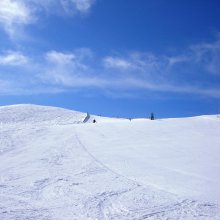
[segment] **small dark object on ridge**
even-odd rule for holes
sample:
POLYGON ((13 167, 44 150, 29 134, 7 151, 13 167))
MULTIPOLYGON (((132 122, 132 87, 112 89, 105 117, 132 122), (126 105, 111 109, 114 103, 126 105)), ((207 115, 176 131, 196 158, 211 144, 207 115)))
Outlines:
POLYGON ((152 120, 156 119, 154 117, 154 114, 152 112, 151 115, 150 119, 152 120))
POLYGON ((94 118, 93 123, 96 123, 96 120, 94 118))

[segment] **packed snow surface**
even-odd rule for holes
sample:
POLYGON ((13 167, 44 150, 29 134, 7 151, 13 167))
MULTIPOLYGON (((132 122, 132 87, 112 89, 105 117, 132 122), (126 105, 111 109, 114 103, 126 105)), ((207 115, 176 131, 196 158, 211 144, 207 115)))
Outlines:
POLYGON ((131 219, 189 219, 210 220, 220 218, 220 118, 216 115, 177 119, 167 119, 151 121, 147 119, 136 119, 131 121, 123 119, 108 118, 52 107, 29 105, 0 106, 0 220, 31 220, 76 220, 131 219), (97 123, 90 123, 95 119, 97 123))

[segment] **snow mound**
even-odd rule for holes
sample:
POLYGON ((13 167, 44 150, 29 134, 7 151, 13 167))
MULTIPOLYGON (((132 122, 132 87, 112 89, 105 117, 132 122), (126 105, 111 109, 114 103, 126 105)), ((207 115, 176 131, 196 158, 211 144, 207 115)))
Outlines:
POLYGON ((90 113, 86 113, 65 109, 57 107, 45 106, 44 106, 29 104, 22 104, 18 105, 4 106, 0 107, 0 124, 13 123, 25 123, 32 124, 30 123, 57 124, 69 124, 88 123, 92 123, 94 119, 98 122, 107 122, 124 121, 127 119, 113 118, 104 117, 93 115, 88 114, 90 113))
POLYGON ((18 105, 6 106, 0 107, 0 123, 33 123, 44 123, 63 124, 82 123, 86 116, 86 113, 83 113, 56 107, 42 106, 38 105, 24 104, 20 104, 22 105, 18 105))

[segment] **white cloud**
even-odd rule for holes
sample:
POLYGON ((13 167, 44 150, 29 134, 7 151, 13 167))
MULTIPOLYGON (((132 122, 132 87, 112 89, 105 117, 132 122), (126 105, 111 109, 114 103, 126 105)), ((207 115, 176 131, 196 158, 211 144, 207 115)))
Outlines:
POLYGON ((161 67, 163 64, 164 60, 150 53, 131 52, 133 53, 129 53, 124 56, 109 56, 104 58, 103 61, 105 68, 110 69, 117 69, 126 73, 134 73, 138 75, 138 74, 147 75, 153 74, 161 69, 161 67))
POLYGON ((66 12, 70 14, 75 12, 86 13, 88 12, 95 1, 93 0, 60 0, 62 6, 65 11, 66 12))
POLYGON ((104 58, 103 60, 105 68, 113 73, 120 87, 128 90, 137 89, 159 92, 167 92, 191 94, 212 97, 220 97, 220 89, 217 84, 213 87, 211 82, 212 78, 210 73, 220 74, 220 61, 219 47, 220 49, 219 41, 208 44, 201 44, 188 48, 184 53, 173 56, 163 56, 165 55, 158 56, 154 54, 144 53, 136 52, 138 53, 129 53, 123 56, 109 56, 104 58), (203 73, 207 79, 205 88, 204 84, 204 77, 201 77, 200 71, 202 67, 203 73), (118 74, 122 71, 123 75, 118 74), (179 70, 182 72, 175 72, 179 70))
POLYGON ((113 57, 110 56, 103 59, 103 60, 105 67, 109 68, 113 68, 125 70, 132 68, 133 64, 132 66, 132 63, 127 60, 123 58, 113 57))
POLYGON ((167 57, 168 61, 168 63, 170 66, 175 65, 181 63, 190 61, 190 57, 189 57, 185 55, 177 55, 179 56, 167 57))
POLYGON ((190 72, 190 66, 199 67, 203 72, 211 74, 220 75, 220 61, 219 63, 220 57, 220 37, 218 36, 216 40, 212 42, 208 43, 203 43, 192 45, 188 48, 181 54, 177 54, 176 56, 166 56, 166 58, 168 62, 171 67, 175 65, 177 66, 181 64, 184 64, 186 69, 190 72))
POLYGON ((26 0, 30 3, 34 5, 36 6, 34 7, 40 7, 49 14, 62 14, 62 12, 66 13, 68 15, 73 15, 77 13, 82 13, 82 14, 86 13, 90 10, 92 6, 95 2, 97 0, 26 0))
POLYGON ((89 10, 91 6, 94 2, 94 0, 72 0, 72 1, 76 6, 77 10, 82 11, 80 12, 85 12, 89 10))
POLYGON ((29 23, 29 14, 27 9, 23 3, 18 1, 17 2, 12 0, 1 0, 0 3, 0 16, 1 22, 8 24, 15 23, 29 23))
POLYGON ((18 0, 21 1, 30 9, 28 10, 34 11, 32 10, 33 8, 36 16, 37 16, 36 12, 42 12, 51 15, 55 14, 58 15, 65 15, 69 16, 76 15, 77 13, 81 14, 85 14, 88 13, 95 2, 97 0, 18 0))
POLYGON ((52 51, 48 52, 45 56, 47 60, 56 64, 60 64, 63 65, 74 62, 75 58, 76 58, 74 54, 72 53, 64 53, 55 51, 52 51))
POLYGON ((20 52, 14 51, 10 51, 2 55, 0 55, 0 65, 12 65, 17 66, 24 65, 28 63, 28 58, 20 52))
MULTIPOLYGON (((147 53, 133 52, 116 56, 107 56, 103 58, 95 58, 90 50, 86 48, 82 48, 69 52, 57 51, 55 50, 49 51, 40 58, 34 57, 27 58, 24 54, 18 51, 10 51, 4 54, 0 55, 0 79, 14 83, 7 85, 4 90, 5 92, 10 90, 10 85, 19 85, 21 89, 18 91, 33 94, 34 92, 39 94, 45 92, 45 93, 54 92, 61 92, 75 89, 82 91, 81 89, 96 88, 106 93, 120 95, 121 93, 129 95, 136 91, 169 92, 176 93, 191 94, 215 98, 220 97, 220 90, 217 82, 214 87, 212 81, 205 82, 206 86, 204 86, 204 79, 200 80, 198 75, 191 77, 196 79, 196 81, 192 81, 184 74, 179 77, 178 72, 176 79, 173 67, 175 67, 184 62, 184 66, 188 63, 202 61, 193 61, 191 56, 189 60, 182 59, 182 54, 176 57, 160 56, 147 53), (11 72, 5 74, 4 70, 4 66, 11 66, 11 72), (19 69, 12 66, 20 65, 19 69), (19 70, 19 74, 14 74, 19 70)), ((185 71, 190 71, 187 67, 185 71)))
POLYGON ((18 35, 24 35, 20 33, 25 26, 36 23, 39 17, 42 17, 43 12, 44 13, 52 15, 54 14, 71 16, 77 13, 85 14, 89 11, 93 4, 94 4, 95 0, 0 0, 0 25, 2 25, 5 30, 13 40, 19 37, 18 35))
POLYGON ((19 27, 25 25, 32 23, 34 19, 33 18, 30 13, 30 11, 23 1, 19 0, 16 1, 12 0, 1 0, 0 3, 0 24, 3 25, 4 28, 7 33, 12 37, 13 37, 19 27))
POLYGON ((84 63, 87 56, 87 54, 82 50, 76 50, 75 52, 69 53, 54 51, 50 51, 45 54, 45 58, 48 63, 48 66, 58 69, 62 69, 62 72, 68 72, 77 74, 78 72, 82 72, 87 70, 87 65, 84 63))
POLYGON ((91 86, 98 85, 102 80, 95 76, 91 75, 92 68, 87 65, 86 60, 90 54, 88 49, 84 48, 75 51, 71 53, 67 53, 55 51, 50 51, 46 53, 45 58, 47 62, 45 65, 45 69, 43 72, 46 74, 41 74, 40 77, 43 81, 49 83, 68 87, 91 86))
POLYGON ((220 38, 219 38, 214 42, 208 43, 204 43, 191 46, 192 55, 192 59, 197 63, 201 65, 206 68, 207 71, 212 74, 220 75, 220 61, 219 63, 220 57, 220 38))

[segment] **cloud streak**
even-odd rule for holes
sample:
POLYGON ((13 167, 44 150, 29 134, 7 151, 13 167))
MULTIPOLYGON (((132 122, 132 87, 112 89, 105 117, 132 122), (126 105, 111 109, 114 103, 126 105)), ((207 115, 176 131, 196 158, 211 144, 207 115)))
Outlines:
POLYGON ((219 45, 219 38, 217 40, 211 43, 204 43, 191 46, 182 53, 175 56, 159 55, 147 52, 143 53, 139 52, 132 52, 114 55, 109 55, 102 57, 97 57, 89 48, 82 48, 71 51, 61 51, 51 50, 37 57, 29 57, 23 53, 18 51, 9 51, 0 55, 0 77, 3 90, 2 91, 3 95, 10 91, 10 85, 13 92, 13 85, 16 85, 17 91, 26 93, 39 93, 62 92, 71 90, 84 91, 91 88, 100 90, 107 94, 115 94, 115 96, 122 94, 132 95, 136 91, 144 91, 148 92, 186 94, 199 95, 203 97, 220 98, 220 84, 214 80, 220 77, 219 71, 220 69, 218 60, 220 60, 219 45), (204 75, 201 80, 201 74, 204 75))

